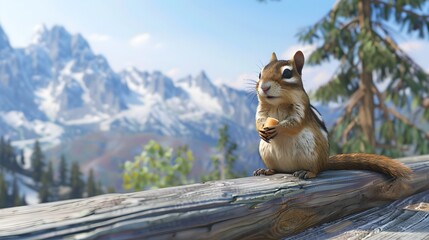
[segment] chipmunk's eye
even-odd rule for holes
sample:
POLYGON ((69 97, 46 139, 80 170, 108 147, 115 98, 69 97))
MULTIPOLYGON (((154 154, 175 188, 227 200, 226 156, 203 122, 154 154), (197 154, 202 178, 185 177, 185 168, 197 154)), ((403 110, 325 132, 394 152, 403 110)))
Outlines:
POLYGON ((260 72, 258 78, 261 79, 261 74, 260 72))
POLYGON ((292 76, 292 72, 291 70, 286 68, 286 70, 285 68, 282 74, 282 78, 285 79, 290 79, 292 76))

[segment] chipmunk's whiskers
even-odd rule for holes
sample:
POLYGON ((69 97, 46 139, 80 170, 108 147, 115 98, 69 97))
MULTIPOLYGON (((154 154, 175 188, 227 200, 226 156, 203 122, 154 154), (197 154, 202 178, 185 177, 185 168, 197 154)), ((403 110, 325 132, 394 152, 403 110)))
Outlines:
POLYGON ((247 93, 247 97, 251 99, 251 103, 255 100, 257 95, 256 92, 256 87, 257 81, 253 79, 244 79, 246 85, 245 90, 247 93))

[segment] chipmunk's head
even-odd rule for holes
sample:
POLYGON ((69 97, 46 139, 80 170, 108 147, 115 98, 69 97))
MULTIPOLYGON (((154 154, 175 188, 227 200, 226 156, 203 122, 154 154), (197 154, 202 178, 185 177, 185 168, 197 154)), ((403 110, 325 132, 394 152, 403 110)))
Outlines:
POLYGON ((303 86, 301 77, 304 64, 304 56, 301 51, 297 51, 291 60, 277 60, 276 54, 272 53, 271 59, 268 65, 264 67, 259 75, 259 79, 256 85, 256 89, 259 101, 273 105, 297 103, 303 98, 303 94, 306 95, 303 86))

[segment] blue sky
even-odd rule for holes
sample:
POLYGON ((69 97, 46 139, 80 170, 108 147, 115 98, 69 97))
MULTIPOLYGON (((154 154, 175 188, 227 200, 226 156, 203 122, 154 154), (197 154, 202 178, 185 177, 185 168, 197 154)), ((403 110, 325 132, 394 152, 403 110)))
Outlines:
MULTIPOLYGON (((262 3, 255 0, 173 0, 119 1, 107 0, 75 1, 65 0, 60 1, 48 0, 31 1, 27 0, 0 0, 0 22, 14 47, 25 47, 31 42, 35 26, 43 23, 49 28, 56 24, 62 25, 72 33, 81 33, 89 42, 95 52, 106 56, 113 68, 118 71, 133 65, 142 70, 159 70, 176 79, 189 74, 195 75, 202 70, 206 71, 209 77, 217 83, 224 83, 238 87, 245 86, 245 79, 251 78, 255 79, 261 66, 266 63, 273 51, 284 58, 288 58, 298 49, 310 50, 312 46, 303 46, 299 44, 296 35, 302 28, 311 25, 329 11, 336 0, 303 0, 297 1, 287 0, 262 3)), ((307 88, 314 88, 326 81, 334 68, 334 64, 304 68, 304 73, 311 81, 304 78, 307 88)), ((427 42, 404 39, 403 41, 417 57, 425 68, 429 69, 429 65, 421 53, 422 46, 429 46, 427 42)))

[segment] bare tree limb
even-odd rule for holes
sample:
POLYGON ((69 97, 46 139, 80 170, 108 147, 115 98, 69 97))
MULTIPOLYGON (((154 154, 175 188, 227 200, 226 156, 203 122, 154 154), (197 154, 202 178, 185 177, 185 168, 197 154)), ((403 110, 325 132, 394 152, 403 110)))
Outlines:
POLYGON ((396 109, 387 107, 387 111, 393 115, 393 116, 401 121, 405 124, 407 125, 418 129, 419 128, 406 117, 399 113, 396 109))
POLYGON ((353 25, 358 23, 358 18, 356 17, 347 23, 342 25, 341 27, 341 31, 342 31, 348 28, 353 25))
POLYGON ((371 88, 371 91, 376 95, 379 102, 379 108, 383 111, 383 115, 385 119, 388 119, 388 112, 387 108, 385 104, 385 95, 381 93, 380 92, 377 87, 373 84, 371 88))
POLYGON ((350 98, 346 106, 345 110, 346 114, 350 114, 353 109, 357 103, 361 100, 364 95, 364 91, 363 93, 362 89, 358 89, 350 98))
POLYGON ((348 141, 348 137, 347 136, 348 134, 353 128, 356 124, 357 123, 356 118, 352 120, 347 126, 344 131, 342 135, 343 141, 344 143, 348 141))
MULTIPOLYGON (((386 144, 376 143, 376 147, 378 148, 389 149, 396 149, 399 147, 395 144, 396 145, 390 145, 386 144)), ((405 151, 409 150, 409 147, 404 146, 400 146, 399 148, 401 151, 405 151)))

